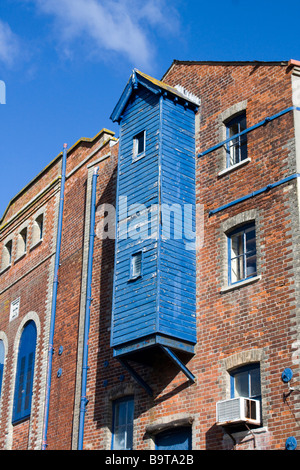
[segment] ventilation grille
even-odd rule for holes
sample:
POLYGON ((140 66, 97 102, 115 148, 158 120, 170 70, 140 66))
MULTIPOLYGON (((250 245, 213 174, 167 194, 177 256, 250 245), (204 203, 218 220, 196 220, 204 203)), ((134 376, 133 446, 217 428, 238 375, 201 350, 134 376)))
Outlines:
POLYGON ((220 401, 216 403, 216 409, 217 413, 216 420, 218 425, 242 422, 248 422, 254 424, 260 424, 260 403, 258 400, 254 400, 247 398, 242 397, 238 397, 233 399, 220 401))

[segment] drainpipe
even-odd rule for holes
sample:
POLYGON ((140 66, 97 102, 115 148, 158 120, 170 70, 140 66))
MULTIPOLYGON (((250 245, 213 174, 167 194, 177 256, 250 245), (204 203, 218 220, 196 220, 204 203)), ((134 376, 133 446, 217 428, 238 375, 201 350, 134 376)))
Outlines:
POLYGON ((82 450, 83 446, 84 427, 84 423, 86 408, 88 401, 86 397, 87 376, 88 366, 88 347, 90 323, 90 310, 92 298, 91 297, 92 280, 93 258, 95 231, 96 194, 96 189, 98 173, 98 166, 94 171, 92 182, 92 190, 90 214, 90 224, 89 247, 88 259, 87 276, 87 287, 86 298, 85 319, 84 336, 83 355, 82 376, 81 389, 80 410, 79 427, 78 450, 82 450))
POLYGON ((58 273, 60 261, 60 255, 62 232, 63 211, 64 203, 64 193, 66 173, 67 148, 67 144, 64 144, 63 148, 62 169, 61 182, 59 211, 58 224, 55 261, 54 274, 52 300, 50 326, 50 332, 48 352, 48 366, 46 388, 46 394, 44 410, 44 423, 42 443, 42 450, 47 449, 47 438, 48 424, 50 400, 51 379, 52 371, 52 357, 54 352, 53 345, 57 299, 58 277, 58 273))

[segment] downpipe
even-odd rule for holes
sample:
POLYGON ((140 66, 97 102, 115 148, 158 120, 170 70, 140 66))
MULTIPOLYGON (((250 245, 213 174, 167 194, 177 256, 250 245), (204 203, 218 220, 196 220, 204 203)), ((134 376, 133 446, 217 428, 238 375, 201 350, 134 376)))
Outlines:
POLYGON ((92 184, 91 206, 90 211, 90 224, 89 247, 88 257, 87 278, 86 306, 85 311, 84 340, 83 351, 82 374, 80 408, 79 427, 78 436, 78 450, 82 450, 83 446, 84 427, 86 408, 88 401, 86 394, 87 381, 88 363, 88 348, 90 324, 90 309, 92 300, 91 296, 92 284, 93 256, 94 249, 95 227, 96 199, 96 189, 98 174, 98 167, 94 169, 92 184))
POLYGON ((64 196, 66 173, 67 149, 67 144, 64 144, 63 148, 62 169, 61 179, 60 198, 59 209, 58 224, 57 237, 55 258, 54 277, 53 284, 52 301, 50 323, 50 331, 48 353, 48 364, 46 388, 46 393, 44 409, 44 422, 42 442, 42 450, 46 450, 47 446, 47 438, 49 414, 51 384, 52 366, 52 360, 54 351, 53 346, 53 342, 55 326, 56 309, 57 301, 58 277, 58 273, 60 262, 60 257, 62 233, 63 212, 64 204, 64 196))

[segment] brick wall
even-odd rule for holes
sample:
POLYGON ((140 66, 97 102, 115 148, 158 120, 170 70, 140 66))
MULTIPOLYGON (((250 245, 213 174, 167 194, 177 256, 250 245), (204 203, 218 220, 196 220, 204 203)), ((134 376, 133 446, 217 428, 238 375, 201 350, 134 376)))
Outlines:
MULTIPOLYGON (((1 242, 9 239, 13 239, 12 265, 1 271, 0 302, 0 338, 5 342, 6 354, 1 399, 0 444, 3 449, 41 449, 43 435, 45 392, 47 372, 49 337, 57 227, 61 168, 61 154, 12 200, 2 219, 1 234, 1 242), (37 329, 37 343, 31 415, 28 420, 12 425, 13 395, 19 343, 24 324, 30 319, 35 322, 37 329), (44 215, 44 233, 42 241, 32 246, 33 223, 35 215, 42 211, 44 215), (24 224, 28 228, 27 253, 16 260, 17 235, 24 224), (10 321, 10 303, 20 297, 19 316, 10 321)), ((68 151, 65 192, 65 202, 56 317, 52 374, 47 448, 66 449, 71 448, 73 414, 75 394, 80 305, 84 225, 86 208, 88 171, 87 166, 105 155, 115 154, 117 150, 109 146, 116 143, 112 132, 104 130, 92 139, 81 139, 68 151), (57 378, 57 370, 62 369, 62 376, 57 378), (63 354, 59 354, 59 346, 63 346, 63 354)), ((99 179, 105 181, 105 164, 100 164, 99 179)), ((108 161, 114 160, 109 156, 108 161)))
MULTIPOLYGON (((63 221, 63 229, 59 275, 59 281, 54 340, 54 348, 50 404, 47 449, 70 449, 72 445, 72 433, 77 440, 78 415, 80 404, 80 394, 82 359, 82 342, 83 338, 86 291, 86 262, 89 234, 89 212, 91 193, 91 174, 95 166, 99 168, 98 172, 97 197, 98 203, 110 202, 114 186, 114 171, 117 159, 117 147, 110 147, 112 133, 106 133, 103 137, 88 145, 79 145, 68 158, 63 221), (57 376, 58 369, 61 369, 61 376, 57 376), (59 354, 60 346, 63 352, 59 354)), ((101 246, 97 252, 98 243, 95 243, 94 274, 93 280, 99 290, 99 282, 102 282, 102 289, 105 295, 103 284, 107 285, 107 276, 111 276, 110 269, 106 265, 102 267, 102 260, 98 262, 99 256, 107 265, 113 258, 113 241, 109 252, 106 248, 103 255, 101 246)), ((100 302, 98 290, 94 297, 91 313, 96 312, 97 324, 91 327, 91 335, 99 332, 99 301, 102 313, 104 311, 102 306, 105 302, 102 293, 100 302)), ((91 371, 95 370, 94 354, 93 347, 89 346, 92 364, 91 371)))
MULTIPOLYGON (((89 362, 84 437, 84 449, 110 449, 112 432, 112 404, 115 399, 129 395, 134 395, 134 449, 154 449, 155 433, 178 423, 192 425, 193 449, 283 449, 287 438, 292 435, 298 438, 299 398, 296 392, 283 399, 288 387, 280 380, 284 367, 292 367, 295 384, 299 379, 299 364, 296 359, 299 329, 299 227, 298 180, 294 179, 246 200, 211 214, 213 210, 297 172, 293 113, 288 113, 248 134, 248 160, 233 171, 225 171, 225 151, 222 147, 197 159, 197 204, 203 208, 204 240, 197 256, 197 317, 198 339, 195 356, 183 358, 196 379, 196 384, 190 384, 183 373, 164 355, 156 355, 149 366, 136 365, 137 370, 153 390, 153 397, 149 397, 112 355, 110 344, 111 305, 113 284, 114 240, 95 237, 89 345, 89 362), (263 424, 258 430, 234 432, 234 441, 216 422, 216 401, 230 397, 229 371, 240 365, 259 361, 261 368, 262 412, 263 424), (254 281, 235 288, 227 289, 227 230, 254 219, 257 232, 258 274, 254 281)), ((34 184, 11 204, 2 221, 1 240, 6 240, 44 204, 46 208, 46 240, 1 274, 0 332, 8 348, 0 409, 1 416, 0 439, 1 448, 41 448, 53 269, 58 203, 60 164, 59 158, 34 184), (38 349, 31 420, 15 425, 11 424, 12 397, 18 342, 24 322, 32 317, 38 325, 38 349), (21 296, 20 316, 9 323, 10 302, 21 296), (36 202, 29 204, 46 186, 48 191, 36 202)), ((115 205, 117 147, 110 131, 103 131, 93 139, 80 140, 68 153, 63 230, 55 333, 47 449, 77 449, 81 385, 88 246, 90 232, 89 217, 92 172, 95 166, 99 167, 96 226, 101 222, 101 208, 104 203, 115 205)), ((242 109, 246 109, 248 127, 292 105, 291 70, 287 64, 232 63, 222 64, 175 61, 163 79, 170 85, 180 84, 200 98, 201 103, 196 120, 196 155, 224 139, 224 120, 242 109)))
MULTIPOLYGON (((42 414, 46 368, 45 363, 45 352, 48 347, 49 309, 51 298, 56 231, 57 207, 59 186, 60 162, 59 157, 49 170, 50 175, 41 174, 31 186, 12 201, 2 220, 1 233, 1 241, 10 238, 13 242, 12 261, 11 266, 1 272, 0 297, 0 323, 1 338, 4 342, 5 348, 5 360, 0 409, 1 418, 0 423, 1 449, 15 449, 40 448, 40 443, 42 427, 42 414), (20 338, 24 325, 29 320, 33 320, 37 328, 37 340, 36 359, 32 403, 32 419, 12 425, 12 414, 18 350, 20 338), (16 250, 18 233, 24 224, 27 228, 27 253, 17 259, 16 250), (42 213, 44 217, 43 240, 33 245, 33 225, 36 215, 42 213), (10 318, 10 303, 20 298, 19 314, 14 318, 10 318)), ((3 255, 3 247, 1 243, 1 255, 3 255)))
MULTIPOLYGON (((196 384, 188 384, 185 376, 164 356, 154 358, 151 367, 140 367, 139 373, 153 389, 154 395, 151 399, 116 362, 109 348, 109 301, 102 314, 100 309, 100 332, 96 326, 91 357, 97 352, 97 362, 90 361, 89 390, 91 400, 87 406, 85 448, 111 448, 112 401, 122 396, 135 395, 134 449, 153 449, 157 430, 166 429, 176 422, 192 424, 193 449, 284 449, 286 437, 298 435, 297 420, 298 407, 296 394, 289 396, 285 402, 282 394, 288 390, 281 380, 281 373, 285 367, 292 367, 297 382, 299 375, 298 366, 293 363, 293 345, 297 339, 298 317, 296 308, 297 250, 292 234, 299 233, 297 193, 297 180, 291 181, 210 216, 208 212, 293 174, 296 170, 293 114, 289 113, 248 134, 248 153, 249 161, 233 172, 224 172, 225 150, 221 148, 197 160, 197 203, 204 207, 204 243, 197 256, 197 306, 198 340, 195 356, 186 363, 196 377, 196 384), (221 427, 216 426, 216 401, 229 398, 229 372, 233 367, 259 361, 261 369, 263 420, 262 426, 251 433, 245 429, 235 433, 235 443, 221 427), (227 276, 227 259, 226 230, 248 220, 256 220, 259 276, 256 281, 235 289, 225 289, 227 276)), ((247 112, 247 128, 292 105, 290 72, 286 64, 259 64, 235 65, 184 63, 175 62, 163 80, 172 85, 180 84, 200 98, 201 103, 197 120, 197 153, 203 151, 224 139, 223 120, 244 106, 247 112)), ((105 289, 108 300, 112 294, 111 289, 105 289)))

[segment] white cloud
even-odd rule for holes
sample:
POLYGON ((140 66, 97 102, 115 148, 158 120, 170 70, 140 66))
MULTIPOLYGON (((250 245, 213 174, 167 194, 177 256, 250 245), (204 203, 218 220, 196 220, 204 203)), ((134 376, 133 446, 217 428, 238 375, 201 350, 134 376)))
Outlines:
POLYGON ((1 20, 0 21, 0 62, 8 66, 13 65, 19 53, 19 40, 16 34, 14 34, 9 25, 1 20))
POLYGON ((59 36, 58 40, 62 42, 66 48, 71 48, 74 41, 79 39, 88 43, 91 48, 91 53, 98 53, 110 51, 123 54, 134 64, 145 66, 150 63, 153 53, 153 39, 150 34, 155 28, 164 31, 170 32, 176 28, 177 22, 176 15, 172 14, 170 8, 163 0, 56 0, 33 0, 41 13, 51 15, 55 20, 59 36))

